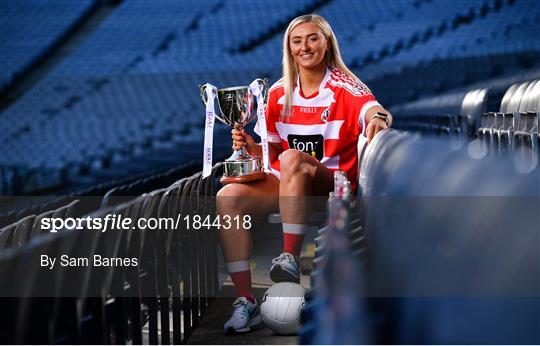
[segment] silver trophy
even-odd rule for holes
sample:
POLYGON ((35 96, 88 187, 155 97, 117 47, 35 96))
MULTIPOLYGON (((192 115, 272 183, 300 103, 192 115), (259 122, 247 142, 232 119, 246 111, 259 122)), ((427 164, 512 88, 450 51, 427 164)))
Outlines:
MULTIPOLYGON (((255 98, 248 86, 236 86, 217 90, 217 109, 215 117, 223 123, 236 129, 241 130, 253 120, 257 118, 257 112, 255 98)), ((234 151, 231 156, 224 161, 224 174, 220 181, 225 184, 229 183, 248 182, 266 179, 266 173, 262 171, 261 159, 251 155, 243 148, 234 151)), ((263 96, 266 104, 268 93, 268 79, 255 79, 262 86, 264 91, 263 96)), ((206 105, 207 103, 206 94, 206 85, 201 85, 200 90, 201 101, 206 105)))

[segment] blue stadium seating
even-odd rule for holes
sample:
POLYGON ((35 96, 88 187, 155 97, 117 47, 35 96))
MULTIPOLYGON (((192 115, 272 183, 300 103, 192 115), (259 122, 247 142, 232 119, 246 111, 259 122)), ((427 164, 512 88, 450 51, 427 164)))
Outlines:
MULTIPOLYGON (((480 17, 480 13, 485 6, 481 3, 465 2, 471 4, 470 16, 471 23, 461 25, 455 28, 450 28, 436 39, 432 36, 428 39, 420 41, 408 50, 402 50, 398 54, 385 58, 385 63, 376 65, 366 69, 366 77, 399 71, 405 67, 435 60, 452 59, 475 56, 493 56, 540 49, 540 43, 532 33, 539 30, 540 7, 533 1, 518 1, 505 5, 505 9, 495 12, 493 8, 480 17)), ((433 13, 443 13, 449 18, 455 16, 459 17, 464 11, 453 2, 438 3, 439 8, 433 13)), ((427 18, 434 23, 444 18, 418 13, 419 18, 424 20, 415 20, 414 24, 422 30, 427 26, 422 22, 427 18)), ((398 30, 405 32, 415 32, 413 27, 411 31, 404 27, 398 30)))
POLYGON ((356 203, 350 204, 348 198, 330 200, 329 230, 319 231, 316 269, 312 274, 314 289, 304 314, 304 326, 300 336, 301 344, 385 344, 538 343, 540 334, 535 326, 540 322, 537 272, 539 263, 537 247, 529 245, 539 239, 536 219, 539 187, 538 170, 524 172, 511 162, 490 156, 480 160, 468 142, 456 149, 445 140, 417 136, 397 131, 390 131, 378 137, 364 155, 360 176, 360 192, 356 203), (363 244, 359 249, 354 246, 359 241, 363 244))
POLYGON ((0 92, 10 87, 15 78, 19 77, 23 74, 35 63, 53 48, 56 43, 64 36, 69 33, 79 20, 85 16, 92 8, 95 2, 94 0, 82 0, 78 1, 60 0, 41 1, 37 0, 27 0, 23 1, 1 1, 0 6, 0 20, 2 27, 0 34, 0 49, 3 53, 0 62, 0 92))
POLYGON ((529 80, 540 79, 540 69, 532 69, 525 72, 513 74, 508 77, 503 77, 480 82, 472 84, 466 87, 461 87, 435 96, 422 98, 416 101, 397 105, 389 108, 392 112, 401 116, 430 115, 459 114, 461 110, 461 106, 464 96, 471 90, 485 88, 489 89, 489 93, 486 107, 488 111, 494 111, 499 109, 503 94, 513 84, 529 80))
MULTIPOLYGON (((100 171, 137 156, 144 156, 155 149, 171 148, 183 143, 183 160, 193 159, 199 153, 202 139, 203 109, 199 99, 197 85, 209 82, 219 86, 245 84, 257 77, 264 77, 262 70, 249 68, 243 73, 231 72, 238 62, 228 51, 236 49, 271 30, 278 19, 294 16, 317 1, 301 1, 291 7, 284 2, 276 2, 276 16, 269 22, 260 21, 266 2, 249 2, 250 6, 230 2, 225 5, 218 1, 154 2, 132 0, 123 2, 79 48, 54 67, 47 76, 3 113, 0 122, 7 130, 0 135, 0 142, 10 155, 1 158, 1 165, 31 182, 22 188, 34 190, 50 186, 58 186, 70 181, 78 181, 78 175, 100 175, 100 171), (219 46, 202 47, 201 43, 221 32, 224 26, 240 32, 230 33, 237 41, 225 42, 219 46), (200 58, 195 49, 185 49, 191 45, 204 49, 204 55, 227 52, 229 64, 221 65, 200 58), (251 14, 250 20, 234 21, 230 14, 241 10, 251 14), (261 27, 252 26, 249 21, 267 23, 261 27), (233 28, 232 22, 238 22, 238 29, 233 28), (194 55, 183 57, 182 51, 194 55), (209 22, 213 31, 208 33, 209 22)), ((215 136, 223 134, 223 126, 215 136)), ((128 170, 120 170, 120 174, 127 174, 128 170)), ((140 165, 135 170, 145 169, 140 165)))
MULTIPOLYGON (((0 126, 0 195, 78 189, 67 196, 50 196, 32 205, 1 200, 11 211, 0 214, 0 279, 13 282, 0 286, 1 296, 16 297, 2 308, 8 320, 0 330, 0 342, 65 343, 143 343, 143 327, 151 344, 186 343, 217 290, 216 232, 192 232, 181 227, 172 232, 66 232, 44 237, 39 222, 43 217, 98 216, 113 212, 135 217, 169 216, 175 213, 216 215, 210 196, 215 196, 217 164, 211 176, 203 180, 200 173, 187 177, 200 167, 204 120, 198 85, 209 82, 219 87, 247 84, 256 77, 269 77, 273 83, 280 77, 283 29, 294 16, 314 11, 327 17, 339 38, 345 61, 370 87, 383 105, 391 109, 397 130, 385 131, 363 153, 357 200, 352 203, 335 192, 329 204, 330 224, 318 232, 310 298, 304 311, 301 343, 380 343, 389 344, 540 343, 539 324, 537 225, 540 141, 539 1, 532 0, 395 0, 373 1, 319 0, 129 0, 117 1, 79 0, 7 0, 0 3, 0 48, 7 53, 0 63, 0 91, 9 89, 68 35, 77 33, 77 25, 96 8, 107 7, 107 14, 78 44, 13 100, 1 99, 0 126), (144 260, 139 267, 115 270, 60 271, 52 280, 31 265, 44 250, 88 256, 102 251, 111 256, 132 255, 144 260), (25 297, 49 290, 49 298, 39 303, 25 297), (77 292, 68 299, 57 299, 71 288, 77 292), (150 320, 144 328, 143 309, 150 320), (172 308, 173 324, 167 323, 172 308)), ((215 136, 216 161, 230 151, 229 128, 219 124, 215 136)))
MULTIPOLYGON (((0 146, 6 154, 0 158, 4 192, 27 191, 88 183, 141 171, 148 167, 142 158, 159 149, 164 162, 181 154, 187 159, 197 157, 202 133, 202 107, 198 98, 197 85, 207 82, 220 86, 246 84, 257 77, 269 77, 273 82, 280 77, 282 31, 289 20, 297 15, 314 10, 328 18, 340 41, 345 60, 372 89, 385 107, 481 81, 490 84, 497 73, 514 75, 539 49, 535 34, 540 7, 536 1, 523 0, 439 1, 392 1, 360 3, 336 0, 271 1, 261 0, 248 2, 211 0, 199 1, 164 1, 126 0, 118 5, 80 45, 49 70, 46 75, 0 114, 0 146), (183 146, 184 154, 172 152, 183 143, 194 143, 183 146), (133 157, 138 157, 138 164, 128 163, 133 157)), ((73 15, 61 32, 66 33, 95 2, 87 1, 69 6, 60 1, 56 6, 73 15)), ((449 112, 468 88, 456 91, 453 102, 446 97, 438 107, 442 111, 449 112)), ((21 6, 21 21, 28 23, 33 11, 23 9, 47 7, 28 2, 21 6)), ((225 135, 227 128, 220 126, 216 137, 225 135)), ((398 113, 405 109, 396 107, 398 113)))

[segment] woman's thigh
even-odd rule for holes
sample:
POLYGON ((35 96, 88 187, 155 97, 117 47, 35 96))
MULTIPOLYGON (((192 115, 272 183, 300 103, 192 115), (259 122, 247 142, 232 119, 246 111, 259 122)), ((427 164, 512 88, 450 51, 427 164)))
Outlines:
POLYGON ((272 174, 268 174, 265 180, 255 182, 245 183, 233 183, 226 185, 218 191, 217 198, 218 210, 221 214, 228 213, 233 213, 248 214, 257 217, 261 216, 265 217, 270 213, 279 210, 279 179, 272 174))

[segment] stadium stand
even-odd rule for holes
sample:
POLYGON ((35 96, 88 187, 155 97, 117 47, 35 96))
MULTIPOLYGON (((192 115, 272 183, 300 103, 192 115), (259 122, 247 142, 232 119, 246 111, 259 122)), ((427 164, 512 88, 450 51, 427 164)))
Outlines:
MULTIPOLYGON (((274 2, 270 18, 263 10, 265 1, 242 2, 194 1, 151 3, 131 0, 122 2, 80 46, 57 65, 36 85, 2 113, 0 142, 7 155, 1 161, 4 193, 28 192, 67 186, 87 185, 128 174, 143 172, 159 158, 162 164, 173 162, 181 154, 172 149, 201 137, 202 117, 184 116, 201 107, 193 86, 209 81, 218 86, 242 84, 257 77, 269 77, 275 81, 279 76, 281 36, 279 32, 291 17, 316 9, 334 24, 336 34, 347 44, 342 44, 346 59, 386 105, 396 104, 421 94, 428 94, 484 79, 494 70, 516 70, 527 56, 539 49, 527 30, 534 30, 538 8, 533 1, 479 1, 453 4, 443 1, 396 1, 364 5, 340 1, 322 1, 274 2), (472 32, 489 36, 482 45, 469 40, 472 32), (233 14, 241 12, 250 20, 236 20, 233 14), (515 18, 531 24, 515 27, 515 18), (455 76, 465 76, 468 80, 455 82, 455 76), (444 51, 437 46, 439 42, 447 47, 444 51), (521 40, 511 39, 516 35, 523 35, 521 40)), ((182 152, 188 159, 197 153, 182 152)))
MULTIPOLYGON (((190 0, 109 0, 107 16, 43 75, 0 110, 0 195, 13 195, 0 200, 0 305, 6 320, 0 326, 0 343, 112 343, 151 344, 188 343, 211 309, 221 285, 215 226, 204 233, 176 224, 173 229, 140 227, 124 232, 92 230, 89 223, 79 230, 44 231, 42 221, 47 218, 104 218, 112 214, 133 219, 185 215, 213 216, 221 164, 215 165, 211 176, 203 179, 199 171, 204 123, 198 85, 209 82, 219 87, 247 84, 256 77, 280 78, 282 33, 290 19, 313 10, 329 19, 341 43, 344 59, 394 115, 394 129, 382 133, 368 146, 360 149, 360 173, 358 194, 351 196, 350 183, 337 173, 335 189, 328 202, 328 224, 316 231, 313 264, 306 266, 312 285, 303 314, 298 342, 325 344, 386 343, 415 344, 540 343, 538 256, 538 217, 540 134, 540 70, 538 66, 540 3, 532 0, 433 0, 354 2, 341 0, 257 1, 190 0), (65 268, 48 272, 38 267, 41 255, 81 257, 135 257, 137 265, 76 270, 65 268), (36 198, 18 196, 36 193, 36 198)), ((0 48, 9 54, 1 60, 0 91, 15 86, 102 5, 103 1, 62 1, 9 0, 0 3, 0 48)), ((216 127, 214 161, 220 162, 230 152, 229 128, 216 127)), ((268 342, 268 337, 249 341, 268 342)))
POLYGON ((301 334, 301 343, 330 344, 399 343, 439 344, 468 342, 477 343, 537 343, 540 335, 534 325, 538 324, 538 279, 529 276, 538 270, 538 251, 531 243, 538 239, 538 231, 534 224, 539 186, 538 171, 523 173, 508 161, 502 161, 494 157, 479 160, 471 154, 468 144, 456 152, 446 140, 424 138, 391 130, 372 143, 365 154, 360 178, 361 194, 355 204, 351 206, 348 198, 336 199, 329 217, 329 228, 319 232, 316 268, 312 275, 314 290, 311 301, 304 311, 304 328, 301 334), (396 179, 413 174, 415 179, 396 179), (421 165, 420 161, 429 161, 430 165, 421 165), (513 228, 519 235, 507 232, 513 228), (349 275, 338 275, 345 270, 349 275))
MULTIPOLYGON (((360 61, 359 74, 366 80, 373 80, 369 85, 376 91, 383 94, 386 103, 395 104, 410 101, 418 95, 434 94, 473 83, 524 69, 529 69, 536 60, 533 52, 538 50, 538 43, 533 36, 524 32, 517 34, 514 18, 520 18, 534 27, 538 23, 532 18, 539 17, 538 8, 533 1, 511 2, 494 1, 490 3, 475 2, 469 3, 471 7, 470 14, 465 17, 457 15, 449 21, 445 20, 434 25, 445 28, 440 35, 428 35, 429 39, 421 40, 419 34, 410 39, 414 44, 406 45, 394 54, 374 54, 374 58, 360 61), (521 35, 519 40, 511 39, 515 34, 521 35), (506 28, 502 32, 501 27, 506 28)), ((396 27, 399 32, 409 32, 407 27, 396 27)), ((453 13, 451 11, 441 10, 441 12, 453 13)), ((428 33, 434 30, 425 29, 428 33)), ((446 6, 451 5, 446 1, 446 6)), ((413 16, 412 21, 417 20, 413 16)))
MULTIPOLYGON (((367 77, 398 71, 406 66, 416 65, 435 60, 464 58, 503 55, 509 53, 515 54, 524 51, 539 50, 538 42, 528 32, 520 32, 518 41, 514 36, 516 32, 514 20, 521 21, 533 31, 537 31, 537 22, 534 18, 539 16, 538 10, 533 2, 511 2, 504 4, 506 10, 496 7, 497 2, 472 2, 463 1, 464 6, 459 6, 455 3, 445 2, 436 2, 420 8, 425 11, 411 12, 410 24, 411 29, 401 26, 404 33, 413 33, 413 37, 422 37, 408 49, 394 49, 394 54, 377 60, 377 64, 366 69, 367 77), (449 22, 447 31, 440 34, 439 39, 434 39, 434 32, 443 26, 449 22), (440 16, 427 15, 427 13, 436 13, 440 16)), ((393 29, 389 26, 385 26, 385 30, 393 29)), ((395 39, 394 35, 387 36, 395 39)))
POLYGON ((42 227, 41 220, 44 218, 59 218, 64 219, 72 217, 78 213, 75 210, 80 200, 73 200, 72 202, 53 210, 46 211, 37 215, 28 215, 14 223, 6 226, 0 230, 0 237, 3 239, 0 244, 0 250, 4 250, 10 248, 18 249, 25 245, 29 241, 33 238, 47 233, 42 227))
MULTIPOLYGON (((453 90, 430 97, 425 97, 417 101, 396 105, 389 108, 392 112, 398 114, 402 117, 425 115, 434 115, 457 114, 462 113, 462 103, 465 96, 472 90, 485 89, 487 93, 485 103, 485 110, 501 109, 501 102, 505 93, 510 86, 517 83, 540 78, 540 70, 536 69, 532 69, 525 72, 513 74, 508 77, 503 77, 480 82, 469 85, 471 86, 457 88, 453 90)), ((476 118, 477 122, 481 118, 476 118)))
MULTIPOLYGON (((149 192, 165 185, 170 185, 182 178, 191 174, 199 169, 201 164, 199 160, 197 160, 174 167, 164 172, 160 170, 156 173, 149 175, 145 173, 127 177, 121 179, 109 181, 73 192, 68 195, 37 197, 28 199, 23 202, 23 207, 18 203, 19 197, 15 196, 2 198, 4 206, 1 208, 9 210, 0 215, 0 227, 3 227, 31 214, 39 214, 49 210, 55 209, 67 204, 76 199, 84 201, 78 206, 76 216, 78 216, 89 213, 98 209, 100 205, 107 205, 111 206, 116 203, 109 199, 128 200, 141 194, 149 192)), ((217 156, 216 160, 223 160, 226 156, 217 156)))
POLYGON ((2 27, 0 34, 0 49, 3 53, 0 65, 0 93, 10 87, 19 77, 27 72, 35 63, 46 55, 66 35, 72 30, 83 17, 89 13, 95 4, 94 0, 71 1, 67 0, 37 1, 3 1, 0 5, 0 20, 2 27))
MULTIPOLYGON (((92 231, 88 222, 86 231, 63 229, 40 238, 31 238, 29 244, 18 251, 16 246, 4 247, 4 233, 16 231, 35 219, 33 215, 4 228, 0 234, 2 249, 0 265, 0 276, 10 275, 12 282, 1 287, 2 299, 12 298, 10 307, 14 325, 3 325, 2 328, 13 328, 15 334, 2 333, 1 340, 22 343, 44 341, 51 343, 65 342, 126 343, 128 339, 138 344, 142 343, 143 313, 148 319, 148 342, 153 344, 162 343, 180 343, 188 338, 217 291, 216 233, 212 230, 207 231, 182 229, 172 230, 135 229, 131 231, 92 231), (129 257, 139 259, 136 265, 114 270, 115 265, 102 268, 55 271, 52 283, 49 274, 38 270, 39 256, 44 254, 59 258, 63 254, 73 258, 92 257, 98 254, 104 258, 129 257), (169 306, 174 310, 173 326, 168 326, 169 306), (42 326, 33 326, 36 318, 42 319, 42 326), (22 270, 29 263, 34 263, 33 267, 22 270), (169 332, 174 336, 172 341, 169 332)), ((93 218, 104 217, 108 214, 128 216, 133 218, 172 215, 208 215, 214 212, 206 197, 215 195, 215 175, 219 168, 218 163, 209 178, 203 180, 200 173, 177 181, 168 188, 155 190, 124 203, 96 211, 89 216, 93 218)), ((52 212, 52 216, 66 219, 78 200, 52 212)), ((6 241, 13 242, 13 235, 6 241)))
MULTIPOLYGON (((7 130, 1 135, 0 140, 8 155, 2 159, 4 185, 7 193, 37 190, 69 183, 80 183, 119 176, 144 171, 145 167, 156 166, 158 157, 164 162, 173 162, 181 154, 187 161, 199 153, 198 145, 193 145, 194 152, 188 153, 188 145, 201 139, 203 118, 189 115, 198 109, 202 109, 195 86, 210 81, 217 85, 240 84, 260 76, 260 70, 240 73, 220 72, 220 67, 213 62, 206 66, 196 50, 186 48, 206 41, 205 37, 218 37, 219 25, 210 36, 197 23, 208 17, 213 29, 218 16, 225 26, 231 24, 230 13, 239 10, 217 1, 165 2, 124 1, 119 7, 80 48, 61 62, 36 86, 4 112, 0 120, 7 130), (162 60, 172 56, 176 60, 175 66, 182 66, 181 72, 167 64, 164 71, 162 60), (128 159, 138 156, 138 163, 129 167, 128 159), (181 56, 180 51, 192 52, 192 58, 181 56), (165 150, 181 145, 184 151, 165 150), (18 184, 15 176, 23 176, 24 183, 18 184), (186 21, 179 24, 178 16, 186 17, 186 21), (142 26, 139 18, 145 18, 142 26), (137 40, 129 40, 136 35, 137 40)), ((313 6, 318 1, 303 1, 292 7, 281 4, 280 18, 290 18, 313 6)), ((252 33, 250 25, 242 24, 238 30, 248 36, 239 37, 241 45, 252 40, 251 35, 264 35, 270 28, 262 27, 252 33)), ((214 45, 204 51, 215 59, 216 53, 232 48, 214 45)), ((261 4, 250 2, 254 7, 243 9, 254 15, 260 12, 261 4)))

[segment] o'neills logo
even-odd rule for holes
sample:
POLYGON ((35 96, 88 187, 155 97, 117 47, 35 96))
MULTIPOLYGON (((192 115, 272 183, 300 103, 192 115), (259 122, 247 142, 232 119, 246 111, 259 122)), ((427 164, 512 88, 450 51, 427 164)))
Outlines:
POLYGON ((300 112, 305 113, 315 113, 317 112, 317 108, 315 107, 300 107, 300 112))
POLYGON ((287 138, 289 148, 294 149, 305 152, 311 156, 317 158, 320 162, 324 155, 324 137, 321 135, 296 135, 290 134, 287 138))

